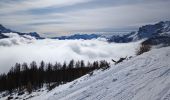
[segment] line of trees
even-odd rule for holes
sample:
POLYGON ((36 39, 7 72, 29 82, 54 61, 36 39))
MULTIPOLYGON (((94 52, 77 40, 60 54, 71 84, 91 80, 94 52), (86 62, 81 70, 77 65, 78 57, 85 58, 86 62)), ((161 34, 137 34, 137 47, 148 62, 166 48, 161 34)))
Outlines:
POLYGON ((105 69, 109 67, 109 63, 104 60, 100 61, 95 61, 91 63, 89 61, 86 65, 83 60, 79 61, 76 61, 72 60, 67 64, 65 61, 63 64, 56 62, 54 65, 50 63, 45 63, 43 60, 39 65, 39 67, 35 61, 32 62, 28 65, 27 63, 19 64, 21 63, 16 63, 14 67, 13 66, 7 74, 1 74, 0 77, 0 91, 4 91, 7 90, 11 93, 13 90, 17 90, 20 91, 26 89, 30 94, 34 88, 35 89, 42 88, 44 84, 48 84, 49 90, 54 84, 56 85, 63 84, 67 82, 69 82, 86 74, 96 69, 100 69, 101 68, 105 69))

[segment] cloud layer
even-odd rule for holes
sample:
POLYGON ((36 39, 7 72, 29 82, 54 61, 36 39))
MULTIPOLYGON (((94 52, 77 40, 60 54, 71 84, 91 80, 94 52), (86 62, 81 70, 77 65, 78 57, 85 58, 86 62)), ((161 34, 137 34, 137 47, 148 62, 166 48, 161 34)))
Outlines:
POLYGON ((136 50, 137 46, 140 43, 134 43, 122 44, 110 43, 110 44, 101 39, 95 40, 58 40, 46 39, 42 40, 28 39, 23 38, 16 35, 14 35, 10 37, 12 38, 6 39, 1 39, 0 42, 0 48, 1 52, 0 53, 0 72, 6 72, 17 62, 23 63, 24 62, 28 62, 28 63, 34 60, 39 63, 39 62, 43 60, 47 62, 55 63, 56 61, 60 62, 69 61, 72 59, 79 60, 91 61, 98 60, 106 60, 111 61, 112 57, 114 59, 119 59, 119 57, 122 57, 134 55, 136 50))

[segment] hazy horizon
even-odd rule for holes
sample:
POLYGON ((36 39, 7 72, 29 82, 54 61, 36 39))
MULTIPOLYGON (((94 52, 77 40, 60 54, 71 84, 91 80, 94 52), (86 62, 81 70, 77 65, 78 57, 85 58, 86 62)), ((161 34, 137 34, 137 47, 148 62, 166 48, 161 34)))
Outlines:
POLYGON ((61 0, 63 1, 55 0, 29 0, 25 1, 21 0, 0 0, 0 23, 8 28, 21 32, 37 32, 48 37, 54 36, 68 35, 72 33, 76 33, 81 32, 81 33, 98 32, 104 32, 127 31, 132 31, 143 25, 156 23, 162 21, 170 20, 170 12, 168 11, 170 3, 170 0, 130 0, 132 1, 125 0, 121 0, 117 1, 113 0, 61 0))

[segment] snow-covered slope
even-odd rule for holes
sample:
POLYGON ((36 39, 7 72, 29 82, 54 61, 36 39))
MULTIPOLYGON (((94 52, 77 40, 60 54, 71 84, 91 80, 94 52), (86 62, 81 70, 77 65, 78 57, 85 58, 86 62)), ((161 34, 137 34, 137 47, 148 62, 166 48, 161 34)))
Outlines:
POLYGON ((135 57, 116 65, 112 65, 112 67, 111 68, 104 71, 98 71, 94 72, 92 76, 86 75, 74 81, 64 85, 57 87, 51 91, 47 93, 43 93, 38 97, 31 98, 34 100, 42 100, 46 99, 51 100, 169 100, 170 98, 170 47, 163 47, 165 48, 155 49, 149 52, 143 54, 139 56, 135 57))

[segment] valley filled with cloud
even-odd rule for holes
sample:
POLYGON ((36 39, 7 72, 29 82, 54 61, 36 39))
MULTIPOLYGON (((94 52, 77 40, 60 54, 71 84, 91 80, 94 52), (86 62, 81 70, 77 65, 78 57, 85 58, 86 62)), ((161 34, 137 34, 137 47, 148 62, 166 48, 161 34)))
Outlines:
POLYGON ((59 62, 64 62, 64 61, 68 62, 73 59, 76 60, 82 60, 89 61, 102 60, 106 60, 111 62, 111 58, 116 60, 120 58, 121 57, 129 56, 133 56, 140 42, 124 43, 108 43, 105 39, 99 38, 100 39, 86 40, 67 40, 47 39, 37 40, 30 36, 26 36, 22 37, 16 34, 12 33, 5 34, 11 38, 1 39, 0 42, 0 66, 1 64, 0 72, 6 72, 13 66, 18 62, 19 63, 27 62, 28 63, 35 61, 39 64, 43 59, 45 62, 49 62, 54 64, 56 61, 59 62))

